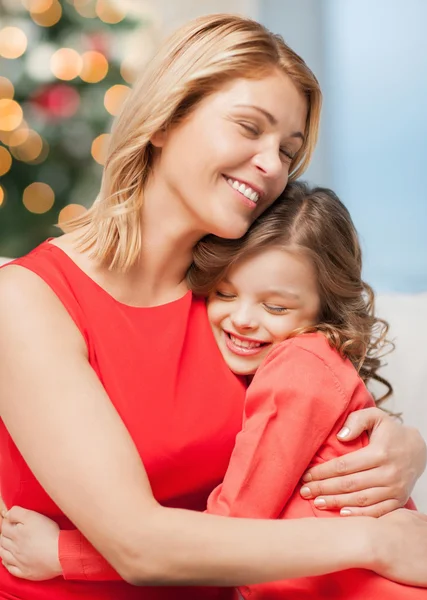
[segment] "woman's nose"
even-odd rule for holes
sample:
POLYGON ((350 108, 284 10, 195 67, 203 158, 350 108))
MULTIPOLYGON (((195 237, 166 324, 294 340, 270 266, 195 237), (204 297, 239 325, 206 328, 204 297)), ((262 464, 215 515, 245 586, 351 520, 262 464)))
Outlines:
POLYGON ((274 179, 280 176, 283 172, 283 165, 278 148, 268 147, 254 157, 254 163, 257 168, 262 171, 264 175, 270 178, 274 179))

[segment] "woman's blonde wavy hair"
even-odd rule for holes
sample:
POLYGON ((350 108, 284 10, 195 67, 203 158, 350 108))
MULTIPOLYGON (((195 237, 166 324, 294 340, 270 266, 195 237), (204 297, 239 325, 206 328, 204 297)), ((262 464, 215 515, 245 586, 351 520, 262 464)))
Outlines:
POLYGON ((141 234, 140 211, 143 201, 143 190, 153 164, 153 147, 150 141, 155 133, 173 126, 189 115, 198 102, 230 80, 241 77, 255 79, 265 76, 273 69, 279 69, 290 78, 307 99, 308 109, 304 144, 292 161, 290 179, 296 178, 305 170, 313 152, 318 134, 321 104, 321 93, 317 80, 301 58, 286 45, 280 36, 273 34, 260 24, 248 18, 227 14, 216 14, 195 19, 176 31, 162 46, 136 83, 113 127, 99 195, 90 209, 81 216, 70 221, 64 226, 67 231, 78 231, 78 249, 89 252, 96 261, 113 269, 126 271, 137 261, 141 250, 141 234))
POLYGON ((392 394, 392 386, 377 373, 386 350, 394 347, 386 339, 388 324, 374 315, 374 294, 372 288, 362 280, 362 255, 357 233, 347 209, 331 190, 319 187, 313 188, 302 182, 291 182, 275 203, 264 212, 240 240, 226 240, 210 235, 202 239, 194 248, 194 260, 187 274, 189 286, 196 294, 207 296, 211 293, 233 265, 240 261, 271 247, 279 247, 293 252, 304 253, 314 266, 320 300, 320 310, 316 326, 296 330, 292 335, 315 331, 323 332, 331 346, 350 359, 364 382, 374 379, 385 385, 388 391, 376 400, 377 405, 392 394))

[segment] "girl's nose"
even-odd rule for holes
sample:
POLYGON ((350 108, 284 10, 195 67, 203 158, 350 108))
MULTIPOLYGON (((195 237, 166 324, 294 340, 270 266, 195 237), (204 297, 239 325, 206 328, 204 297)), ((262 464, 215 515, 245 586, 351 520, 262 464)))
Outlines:
POLYGON ((255 317, 251 311, 247 309, 241 309, 235 311, 231 316, 232 323, 236 330, 246 331, 251 330, 255 330, 258 326, 257 321, 255 317))

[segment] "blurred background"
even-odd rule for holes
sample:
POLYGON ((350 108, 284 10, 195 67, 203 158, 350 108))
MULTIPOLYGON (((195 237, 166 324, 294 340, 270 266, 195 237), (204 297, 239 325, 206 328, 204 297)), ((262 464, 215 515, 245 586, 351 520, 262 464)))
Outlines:
MULTIPOLYGON (((78 214, 93 202, 98 190, 109 128, 139 70, 143 68, 161 38, 182 23, 201 14, 217 12, 241 13, 254 18, 281 35, 306 61, 318 77, 325 96, 320 141, 306 180, 333 188, 351 210, 364 250, 364 276, 378 294, 378 312, 390 321, 398 349, 390 357, 386 373, 397 392, 391 408, 402 411, 406 422, 420 427, 427 438, 427 353, 424 346, 427 335, 427 184, 424 176, 427 169, 427 0, 220 0, 0 0, 0 257, 15 257, 27 252, 43 240, 60 232, 54 225, 78 214)), ((427 511, 427 476, 418 497, 427 511)))

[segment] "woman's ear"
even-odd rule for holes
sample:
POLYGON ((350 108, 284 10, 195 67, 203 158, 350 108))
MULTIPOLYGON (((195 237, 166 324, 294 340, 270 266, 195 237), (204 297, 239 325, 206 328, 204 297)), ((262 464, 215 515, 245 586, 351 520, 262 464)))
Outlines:
POLYGON ((167 134, 167 133, 166 129, 160 129, 151 136, 150 141, 153 146, 157 148, 161 148, 163 147, 166 140, 167 134))

